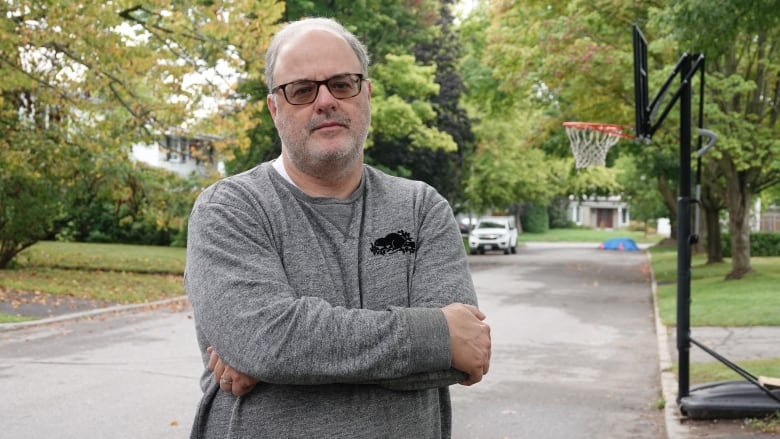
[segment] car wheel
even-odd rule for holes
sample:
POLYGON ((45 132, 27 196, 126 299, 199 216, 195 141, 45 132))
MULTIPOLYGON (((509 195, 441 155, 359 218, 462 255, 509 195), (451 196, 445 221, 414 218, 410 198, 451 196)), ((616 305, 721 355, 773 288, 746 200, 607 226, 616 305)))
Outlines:
POLYGON ((511 247, 511 252, 512 254, 516 254, 517 252, 516 246, 512 246, 514 247, 511 247))

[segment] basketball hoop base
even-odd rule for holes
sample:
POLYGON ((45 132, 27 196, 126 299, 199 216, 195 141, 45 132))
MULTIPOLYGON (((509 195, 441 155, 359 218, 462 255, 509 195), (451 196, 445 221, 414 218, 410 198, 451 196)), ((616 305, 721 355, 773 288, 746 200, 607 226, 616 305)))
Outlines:
POLYGON ((580 169, 591 166, 605 166, 607 154, 610 148, 616 144, 622 138, 631 139, 635 138, 627 132, 631 129, 620 125, 613 124, 582 122, 564 122, 563 124, 569 137, 571 149, 575 159, 575 168, 580 169))

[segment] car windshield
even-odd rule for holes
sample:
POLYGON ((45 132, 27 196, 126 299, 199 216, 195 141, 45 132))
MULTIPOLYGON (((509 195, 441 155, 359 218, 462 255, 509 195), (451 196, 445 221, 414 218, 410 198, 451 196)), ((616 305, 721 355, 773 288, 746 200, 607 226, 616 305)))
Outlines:
POLYGON ((477 227, 478 228, 506 228, 506 224, 505 223, 490 221, 481 221, 477 227))

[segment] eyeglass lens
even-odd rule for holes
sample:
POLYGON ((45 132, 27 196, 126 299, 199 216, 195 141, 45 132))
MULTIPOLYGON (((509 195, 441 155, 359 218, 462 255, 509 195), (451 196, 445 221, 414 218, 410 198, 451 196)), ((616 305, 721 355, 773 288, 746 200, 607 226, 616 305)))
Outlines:
POLYGON ((303 80, 290 83, 282 87, 285 97, 290 104, 297 105, 307 104, 315 101, 319 92, 320 85, 325 84, 331 94, 338 99, 344 99, 353 97, 360 93, 362 81, 360 75, 353 74, 335 76, 322 81, 303 80))

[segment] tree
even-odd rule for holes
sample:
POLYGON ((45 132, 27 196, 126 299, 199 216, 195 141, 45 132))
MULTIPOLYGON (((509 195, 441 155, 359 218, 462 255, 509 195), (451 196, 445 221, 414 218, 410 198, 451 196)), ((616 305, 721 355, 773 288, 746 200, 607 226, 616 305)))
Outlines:
POLYGON ((735 0, 722 2, 717 9, 704 0, 676 0, 669 10, 676 38, 692 51, 704 53, 707 59, 708 81, 707 98, 712 104, 707 107, 707 126, 719 135, 718 144, 711 154, 716 174, 723 176, 722 183, 729 215, 729 228, 732 252, 732 268, 727 278, 738 279, 753 270, 750 260, 750 215, 754 196, 764 190, 780 183, 780 147, 778 119, 778 101, 780 94, 780 55, 777 48, 780 43, 780 17, 776 12, 776 2, 764 1, 746 3, 735 0), (706 36, 695 29, 708 28, 706 36))
POLYGON ((247 120, 255 107, 233 88, 236 77, 261 70, 261 55, 281 11, 279 5, 270 1, 237 0, 221 6, 213 3, 154 0, 123 8, 112 2, 8 0, 0 6, 3 26, 0 30, 0 63, 4 75, 0 88, 0 123, 4 133, 0 140, 0 268, 6 267, 16 254, 41 239, 52 236, 106 192, 122 193, 122 178, 130 169, 129 157, 132 143, 153 141, 165 132, 202 131, 224 138, 216 145, 223 151, 227 145, 246 145, 247 120), (212 117, 198 119, 195 114, 204 111, 212 117))
POLYGON ((286 7, 283 20, 291 21, 314 16, 332 17, 354 33, 366 46, 375 62, 381 63, 387 54, 411 54, 414 45, 431 39, 435 31, 434 26, 439 16, 438 0, 367 0, 363 1, 345 0, 294 0, 285 2, 286 7))
POLYGON ((617 49, 619 30, 599 9, 584 2, 505 2, 488 4, 484 2, 462 26, 464 43, 469 51, 462 65, 469 94, 466 101, 471 115, 475 115, 478 144, 472 172, 480 175, 470 177, 468 193, 473 197, 484 195, 483 199, 471 199, 476 205, 487 206, 500 201, 519 200, 547 203, 556 196, 587 195, 618 190, 617 173, 612 168, 574 171, 568 140, 560 124, 565 120, 597 120, 620 123, 632 112, 629 84, 630 56, 617 49), (525 178, 517 172, 535 176, 521 185, 516 183, 525 178), (492 194, 477 186, 491 185, 492 194))
POLYGON ((462 181, 467 172, 466 159, 473 154, 475 139, 468 114, 460 102, 466 91, 465 85, 457 69, 463 50, 457 36, 453 13, 453 0, 440 0, 438 25, 438 30, 431 43, 418 43, 414 50, 417 58, 425 65, 436 65, 435 80, 439 87, 439 93, 431 99, 436 115, 435 125, 439 130, 450 135, 457 145, 457 151, 425 150, 411 151, 413 156, 420 152, 421 157, 414 157, 411 163, 417 165, 411 168, 413 175, 434 185, 450 202, 456 208, 464 203, 462 181))
POLYGON ((630 201, 632 219, 634 219, 648 223, 667 214, 668 210, 663 201, 654 178, 646 175, 639 170, 636 164, 637 158, 627 155, 619 159, 622 161, 620 168, 625 171, 618 177, 624 191, 624 195, 628 197, 630 201))
POLYGON ((55 143, 42 138, 34 138, 30 136, 20 136, 9 127, 19 122, 17 117, 5 107, 2 129, 5 134, 0 141, 0 213, 0 268, 6 267, 16 254, 35 243, 47 234, 53 221, 60 213, 59 204, 46 201, 59 199, 60 193, 58 182, 54 176, 59 174, 59 165, 56 172, 41 172, 35 163, 45 163, 51 151, 55 150, 55 143), (10 143, 18 146, 12 150, 8 147, 10 143))

